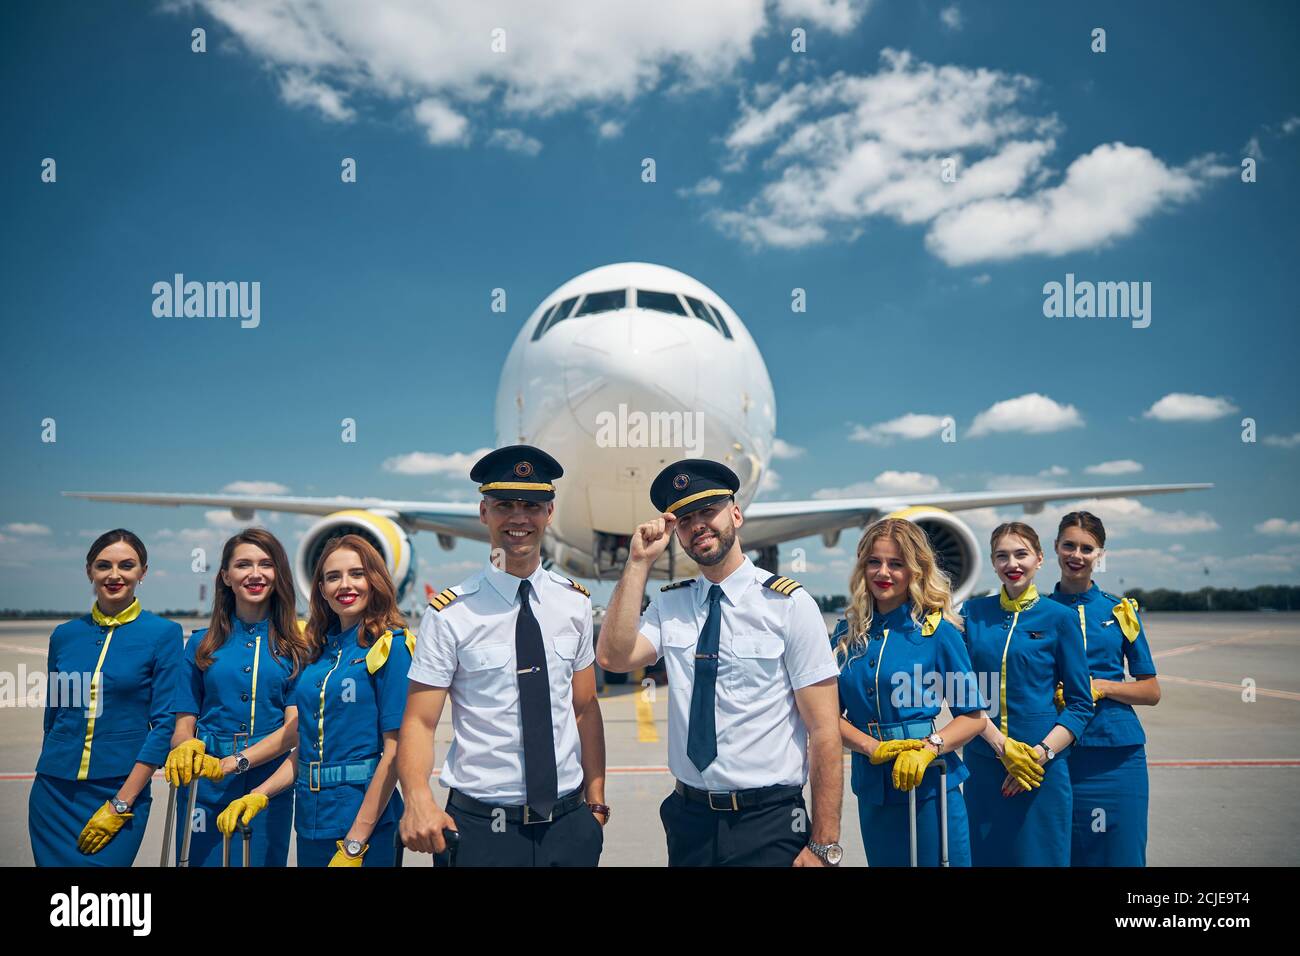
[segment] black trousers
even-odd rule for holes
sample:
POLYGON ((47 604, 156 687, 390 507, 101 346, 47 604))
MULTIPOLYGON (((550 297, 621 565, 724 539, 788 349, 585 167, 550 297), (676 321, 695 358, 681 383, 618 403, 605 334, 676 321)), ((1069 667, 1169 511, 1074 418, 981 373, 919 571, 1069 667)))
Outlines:
POLYGON ((669 866, 772 866, 789 867, 809 840, 812 824, 802 794, 768 806, 738 811, 714 811, 704 804, 690 801, 674 790, 660 805, 660 816, 666 832, 669 866))
POLYGON ((585 805, 580 806, 549 823, 510 823, 502 817, 482 816, 449 805, 446 810, 455 822, 461 835, 455 862, 455 867, 597 867, 603 846, 603 827, 585 805))

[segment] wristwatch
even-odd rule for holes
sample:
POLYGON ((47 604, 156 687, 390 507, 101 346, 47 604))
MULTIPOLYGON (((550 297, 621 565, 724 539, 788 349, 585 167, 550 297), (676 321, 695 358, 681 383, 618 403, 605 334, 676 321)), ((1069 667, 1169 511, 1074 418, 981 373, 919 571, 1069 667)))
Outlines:
POLYGON ((125 801, 114 798, 110 801, 116 814, 122 815, 130 811, 130 805, 125 801))
POLYGON ((594 814, 604 814, 606 824, 610 821, 612 814, 609 806, 604 804, 590 802, 586 803, 590 811, 594 814))
POLYGON ((1055 758, 1056 752, 1044 741, 1039 744, 1044 750, 1048 763, 1055 758))
POLYGON ((355 840, 344 840, 344 849, 348 856, 355 858, 361 856, 363 851, 364 845, 361 841, 355 840))
POLYGON ((242 774, 248 771, 251 765, 249 760, 242 750, 233 754, 235 762, 234 774, 242 774))
POLYGON ((834 843, 824 845, 811 841, 807 845, 808 850, 831 866, 839 866, 843 856, 843 850, 840 844, 834 843))
POLYGON ((931 733, 924 739, 935 747, 937 753, 942 753, 943 747, 943 737, 937 733, 931 733))

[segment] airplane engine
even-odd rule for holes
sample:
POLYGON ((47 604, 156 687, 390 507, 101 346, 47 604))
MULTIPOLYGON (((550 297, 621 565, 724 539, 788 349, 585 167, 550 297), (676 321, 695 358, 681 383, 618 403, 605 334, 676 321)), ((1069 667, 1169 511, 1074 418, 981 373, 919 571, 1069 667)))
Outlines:
POLYGON ((347 534, 357 534, 374 546, 383 558, 396 589, 398 605, 402 603, 415 579, 417 563, 411 541, 404 529, 390 516, 377 512, 362 510, 344 510, 329 515, 310 528, 302 538, 295 558, 295 574, 300 593, 309 601, 312 576, 325 545, 332 539, 347 534))
POLYGON ((968 525, 949 512, 934 507, 920 506, 900 510, 886 517, 901 518, 916 524, 926 534, 941 569, 948 574, 951 582, 954 607, 971 595, 977 577, 982 553, 978 542, 968 525))

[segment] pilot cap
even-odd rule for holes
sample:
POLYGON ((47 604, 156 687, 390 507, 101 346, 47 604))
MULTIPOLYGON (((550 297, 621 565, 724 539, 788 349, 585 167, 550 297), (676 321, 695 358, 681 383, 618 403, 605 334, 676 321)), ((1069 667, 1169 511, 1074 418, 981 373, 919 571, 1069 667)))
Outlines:
POLYGON ((708 506, 723 498, 733 496, 739 490, 740 482, 736 474, 728 467, 718 462, 702 459, 687 459, 671 464, 661 471, 651 484, 650 497, 653 504, 661 513, 670 513, 679 517, 708 506))
POLYGON ((539 502, 554 500, 555 495, 553 480, 563 475, 563 468, 553 457, 538 448, 527 445, 512 445, 492 451, 479 460, 470 471, 470 479, 479 483, 479 492, 484 495, 500 499, 539 502))

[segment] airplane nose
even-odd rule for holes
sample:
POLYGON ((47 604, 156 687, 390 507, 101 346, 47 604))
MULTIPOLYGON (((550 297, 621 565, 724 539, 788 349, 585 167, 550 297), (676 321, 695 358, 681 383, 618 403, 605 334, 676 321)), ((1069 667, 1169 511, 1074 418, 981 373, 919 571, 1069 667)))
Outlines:
POLYGON ((573 413, 583 428, 595 434, 600 413, 618 414, 620 405, 642 413, 691 411, 695 407, 697 388, 697 362, 689 337, 672 318, 638 310, 613 313, 589 319, 567 352, 564 367, 566 397, 573 413))

